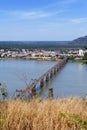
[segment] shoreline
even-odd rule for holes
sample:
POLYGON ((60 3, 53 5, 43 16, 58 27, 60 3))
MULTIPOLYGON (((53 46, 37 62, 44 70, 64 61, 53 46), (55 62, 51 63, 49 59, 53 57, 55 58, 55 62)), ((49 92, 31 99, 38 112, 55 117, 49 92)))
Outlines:
POLYGON ((87 60, 68 60, 71 62, 75 62, 85 64, 87 64, 87 60))
POLYGON ((43 57, 37 57, 39 58, 35 57, 36 58, 28 57, 24 57, 20 58, 22 57, 16 58, 9 58, 5 57, 7 58, 0 58, 0 60, 31 60, 44 61, 58 61, 62 59, 57 59, 49 57, 50 58, 46 57, 45 58, 43 57))

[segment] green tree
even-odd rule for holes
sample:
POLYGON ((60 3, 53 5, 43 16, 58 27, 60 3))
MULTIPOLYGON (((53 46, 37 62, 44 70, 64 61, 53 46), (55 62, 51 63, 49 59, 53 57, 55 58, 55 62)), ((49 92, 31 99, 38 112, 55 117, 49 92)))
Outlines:
POLYGON ((83 60, 87 60, 87 52, 85 52, 83 59, 83 60))
POLYGON ((7 87, 5 83, 0 83, 0 94, 3 100, 4 100, 8 97, 8 93, 6 87, 7 87))
POLYGON ((87 46, 84 46, 85 49, 87 49, 87 46))

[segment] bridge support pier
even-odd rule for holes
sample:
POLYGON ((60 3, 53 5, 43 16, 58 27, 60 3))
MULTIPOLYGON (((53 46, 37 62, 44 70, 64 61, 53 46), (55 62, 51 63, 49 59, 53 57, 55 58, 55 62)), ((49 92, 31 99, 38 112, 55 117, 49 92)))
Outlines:
POLYGON ((46 82, 50 81, 49 80, 49 75, 47 75, 46 78, 46 82))
POLYGON ((53 73, 51 69, 50 76, 50 80, 53 76, 53 73))
POLYGON ((44 85, 44 81, 43 78, 40 82, 40 87, 41 89, 44 85))
POLYGON ((56 69, 57 71, 58 73, 59 67, 58 65, 56 69))
POLYGON ((32 95, 35 96, 36 94, 36 87, 35 85, 32 89, 32 95))
POLYGON ((56 68, 54 68, 54 75, 55 75, 57 71, 56 72, 56 68))
POLYGON ((65 65, 64 64, 62 61, 60 64, 60 68, 61 68, 65 65))
POLYGON ((49 88, 48 96, 51 100, 53 97, 53 88, 49 88))

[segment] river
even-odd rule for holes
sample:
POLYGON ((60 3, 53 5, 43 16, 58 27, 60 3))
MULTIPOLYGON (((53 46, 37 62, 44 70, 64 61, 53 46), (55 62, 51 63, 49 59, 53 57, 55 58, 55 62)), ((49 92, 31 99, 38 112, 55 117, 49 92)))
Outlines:
MULTIPOLYGON (((44 73, 50 68, 56 64, 56 62, 54 61, 41 61, 23 60, 0 60, 0 82, 1 82, 6 84, 9 95, 10 98, 14 96, 16 89, 21 90, 19 89, 24 89, 26 86, 26 84, 30 84, 32 82, 44 73)), ((48 94, 48 88, 52 87, 54 91, 54 96, 55 98, 70 97, 76 96, 81 97, 85 97, 87 93, 87 65, 83 65, 80 63, 76 63, 68 62, 64 67, 64 68, 57 73, 55 77, 46 84, 41 91, 37 90, 38 94, 43 98, 47 98, 48 94)))

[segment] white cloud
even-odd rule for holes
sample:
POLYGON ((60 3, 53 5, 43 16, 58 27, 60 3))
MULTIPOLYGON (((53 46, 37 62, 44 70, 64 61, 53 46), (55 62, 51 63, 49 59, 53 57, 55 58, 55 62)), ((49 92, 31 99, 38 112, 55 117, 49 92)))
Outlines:
POLYGON ((1 10, 0 13, 0 15, 6 16, 10 18, 10 17, 14 18, 23 19, 34 19, 45 18, 57 15, 62 12, 64 11, 60 10, 62 11, 52 12, 38 11, 17 11, 19 10, 11 11, 1 10))
POLYGON ((51 13, 48 13, 40 11, 37 12, 33 11, 12 11, 11 14, 22 19, 31 19, 42 18, 51 16, 51 13))
POLYGON ((78 24, 81 23, 87 23, 87 18, 75 18, 77 19, 72 19, 71 22, 74 23, 78 24))

